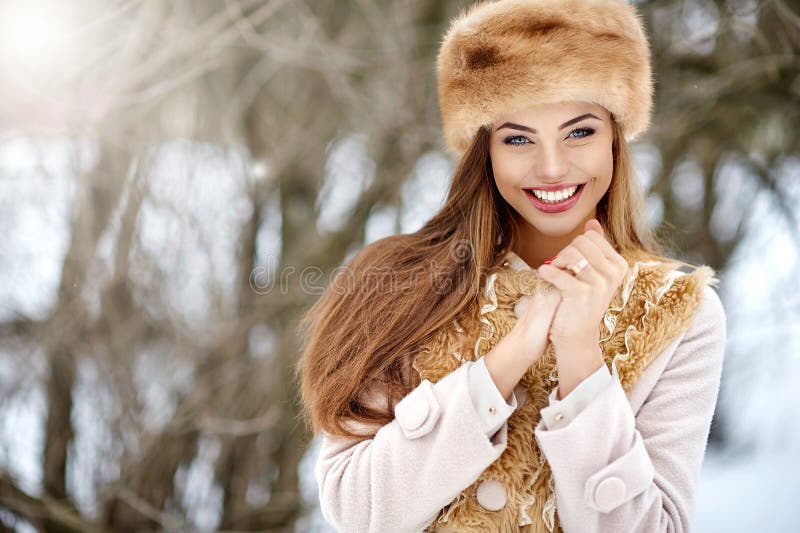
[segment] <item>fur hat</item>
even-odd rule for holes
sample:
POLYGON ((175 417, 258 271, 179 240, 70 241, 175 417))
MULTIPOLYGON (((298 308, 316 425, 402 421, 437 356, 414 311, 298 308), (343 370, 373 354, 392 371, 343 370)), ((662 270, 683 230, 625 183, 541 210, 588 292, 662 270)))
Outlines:
POLYGON ((541 103, 572 100, 590 101, 604 106, 620 124, 626 140, 631 141, 649 127, 653 95, 653 87, 649 46, 642 19, 635 7, 622 0, 484 0, 468 7, 453 19, 442 40, 437 59, 438 91, 446 148, 457 156, 463 154, 479 128, 491 124, 499 114, 541 103))

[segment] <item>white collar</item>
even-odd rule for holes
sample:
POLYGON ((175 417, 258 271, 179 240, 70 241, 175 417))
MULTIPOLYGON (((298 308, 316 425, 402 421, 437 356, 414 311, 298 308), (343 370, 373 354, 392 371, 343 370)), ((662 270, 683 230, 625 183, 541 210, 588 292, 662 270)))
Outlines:
POLYGON ((527 264, 524 260, 515 253, 509 249, 505 256, 505 260, 509 261, 509 265, 512 269, 517 270, 534 270, 531 266, 527 264))

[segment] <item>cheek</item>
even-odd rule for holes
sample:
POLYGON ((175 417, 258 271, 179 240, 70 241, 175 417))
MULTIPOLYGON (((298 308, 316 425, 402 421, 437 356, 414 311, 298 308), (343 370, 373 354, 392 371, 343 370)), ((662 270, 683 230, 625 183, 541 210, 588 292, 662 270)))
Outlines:
POLYGON ((499 168, 495 170, 494 177, 495 183, 500 194, 507 203, 518 209, 520 206, 520 199, 518 196, 518 189, 517 182, 513 175, 509 174, 507 169, 499 168))
POLYGON ((585 175, 596 178, 594 194, 603 195, 610 185, 613 172, 613 158, 610 147, 607 149, 599 149, 589 154, 585 154, 585 157, 581 166, 585 175))
POLYGON ((604 158, 604 162, 602 172, 598 174, 599 177, 603 185, 603 192, 609 188, 612 178, 613 174, 614 166, 613 156, 609 154, 604 158))
POLYGON ((512 158, 505 157, 501 155, 493 155, 491 159, 492 170, 497 187, 503 195, 508 200, 509 195, 514 191, 521 178, 519 174, 520 168, 519 163, 515 164, 512 158))

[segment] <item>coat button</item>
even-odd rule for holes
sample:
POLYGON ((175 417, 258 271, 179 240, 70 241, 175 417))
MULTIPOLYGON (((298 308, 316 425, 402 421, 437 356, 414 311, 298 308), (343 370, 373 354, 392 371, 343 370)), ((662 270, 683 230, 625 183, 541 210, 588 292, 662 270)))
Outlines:
POLYGON ((493 479, 486 479, 477 487, 477 499, 479 504, 484 508, 491 511, 496 511, 503 508, 507 499, 507 495, 505 487, 499 480, 493 479))
POLYGON ((428 416, 430 410, 427 401, 423 398, 415 398, 413 402, 406 402, 399 412, 395 413, 401 425, 408 431, 412 431, 418 428, 424 423, 428 416))
POLYGON ((605 512, 609 511, 617 506, 625 499, 626 487, 623 481, 617 477, 609 477, 604 479, 596 486, 594 496, 597 507, 605 512))

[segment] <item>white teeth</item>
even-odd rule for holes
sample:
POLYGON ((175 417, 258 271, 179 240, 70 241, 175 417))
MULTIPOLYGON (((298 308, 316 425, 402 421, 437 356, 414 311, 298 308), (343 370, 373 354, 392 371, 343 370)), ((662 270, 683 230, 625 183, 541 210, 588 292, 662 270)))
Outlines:
POLYGON ((575 186, 555 192, 546 192, 535 190, 530 191, 538 198, 548 203, 556 203, 569 198, 574 195, 578 188, 578 186, 575 186))

